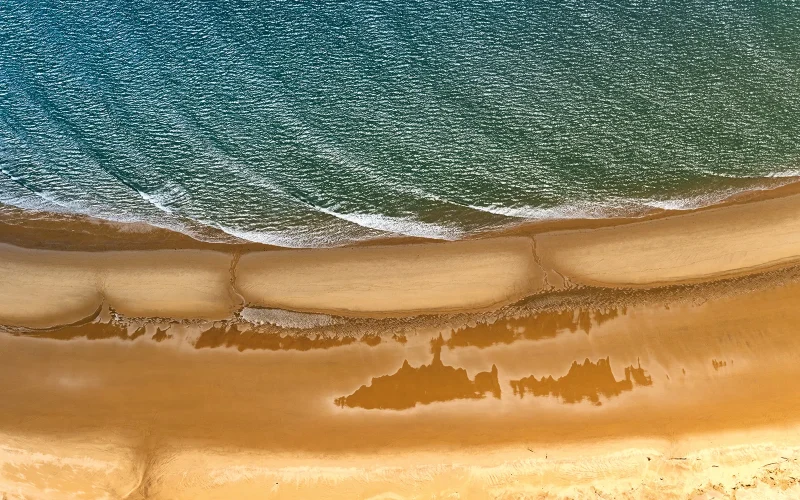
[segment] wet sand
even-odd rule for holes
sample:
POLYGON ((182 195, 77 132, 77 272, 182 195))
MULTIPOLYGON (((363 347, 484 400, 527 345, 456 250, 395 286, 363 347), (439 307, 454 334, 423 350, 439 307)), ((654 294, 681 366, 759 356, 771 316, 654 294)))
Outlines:
POLYGON ((718 476, 727 495, 739 484, 780 493, 795 492, 800 424, 800 394, 791 383, 800 375, 798 325, 800 321, 800 282, 721 297, 706 297, 699 291, 690 300, 667 303, 652 301, 609 309, 543 313, 513 319, 514 340, 491 343, 510 326, 504 321, 452 330, 420 325, 406 332, 405 342, 385 336, 381 341, 268 349, 204 348, 196 344, 203 328, 172 324, 158 343, 155 328, 131 340, 63 339, 5 335, 0 338, 0 436, 0 491, 39 493, 50 487, 60 495, 74 490, 92 491, 82 498, 97 498, 88 485, 100 485, 114 498, 169 498, 295 497, 366 498, 380 493, 404 496, 459 493, 466 499, 540 493, 589 495, 593 488, 614 496, 635 485, 636 498, 693 498, 688 489, 706 490, 710 479, 718 476), (777 489, 759 475, 770 461, 784 472, 772 473, 790 484, 791 490, 777 489), (518 391, 520 379, 554 380, 556 391, 518 391))
POLYGON ((793 383, 800 374, 800 291, 798 197, 793 194, 629 224, 538 233, 462 242, 308 251, 204 248, 85 252, 0 246, 0 399, 0 492, 7 498, 688 498, 794 498, 800 496, 800 395, 793 383), (299 321, 255 306, 337 314, 282 327, 245 321, 244 317, 299 321))

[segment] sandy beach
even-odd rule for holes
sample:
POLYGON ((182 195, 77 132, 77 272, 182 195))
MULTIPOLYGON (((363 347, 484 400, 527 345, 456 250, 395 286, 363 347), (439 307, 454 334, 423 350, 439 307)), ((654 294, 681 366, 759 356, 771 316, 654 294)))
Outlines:
POLYGON ((0 16, 0 500, 800 500, 800 240, 800 2, 378 2, 149 0, 145 2, 1 0, 0 16))
POLYGON ((26 243, 21 230, 0 245, 0 492, 7 498, 155 498, 794 498, 800 495, 800 395, 790 383, 799 375, 800 325, 800 194, 785 190, 716 207, 612 224, 574 221, 457 242, 409 242, 313 250, 282 250, 256 246, 184 246, 178 237, 167 246, 124 250, 124 245, 48 248, 26 243))
POLYGON ((607 287, 653 287, 670 284, 691 283, 740 275, 794 263, 800 256, 800 193, 609 227, 549 231, 525 236, 503 236, 445 243, 429 243, 308 250, 198 250, 194 249, 87 252, 29 249, 1 243, 0 324, 33 328, 52 327, 81 321, 105 305, 129 317, 189 319, 226 319, 246 304, 251 306, 375 318, 492 310, 532 295, 583 285, 607 287))

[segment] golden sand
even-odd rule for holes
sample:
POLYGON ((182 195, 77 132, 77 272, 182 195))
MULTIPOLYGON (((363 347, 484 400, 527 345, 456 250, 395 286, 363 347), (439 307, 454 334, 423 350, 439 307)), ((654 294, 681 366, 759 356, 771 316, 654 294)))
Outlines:
POLYGON ((706 489, 717 467, 726 469, 722 489, 730 495, 738 483, 759 487, 761 466, 773 462, 793 488, 800 419, 800 394, 790 382, 800 375, 797 361, 800 284, 786 284, 699 302, 643 303, 610 311, 573 310, 568 323, 564 313, 543 313, 513 320, 517 338, 495 344, 488 340, 509 327, 505 321, 453 331, 416 326, 404 343, 388 337, 374 345, 356 341, 346 345, 260 350, 197 347, 198 332, 176 323, 165 327, 169 339, 154 343, 155 328, 133 340, 65 340, 10 336, 0 337, 0 379, 3 383, 0 431, 6 436, 0 466, 0 491, 31 491, 32 498, 60 498, 41 494, 41 488, 86 489, 88 484, 101 484, 116 499, 134 490, 133 498, 224 498, 228 495, 291 497, 358 498, 391 493, 403 496, 462 493, 467 499, 541 492, 590 495, 592 488, 618 495, 631 485, 639 498, 691 498, 689 491, 706 489), (515 391, 515 383, 526 377, 556 380, 557 392, 515 391), (576 365, 593 369, 587 376, 570 376, 576 365), (466 343, 462 332, 481 331, 466 343))
POLYGON ((647 286, 669 283, 695 281, 728 275, 734 275, 760 268, 795 261, 800 253, 800 194, 785 197, 760 201, 753 203, 728 206, 639 223, 588 230, 558 231, 536 236, 537 248, 543 265, 575 283, 602 285, 647 286))
POLYGON ((250 303, 293 310, 327 312, 351 315, 401 315, 483 309, 500 306, 520 299, 542 288, 542 271, 535 263, 531 239, 523 237, 502 237, 489 240, 464 241, 441 244, 432 244, 295 251, 255 252, 242 255, 236 270, 236 286, 250 303))
POLYGON ((40 328, 76 322, 91 315, 104 303, 129 316, 222 319, 230 316, 243 303, 231 292, 229 271, 232 257, 226 253, 198 250, 115 251, 98 253, 31 250, 0 244, 0 324, 40 328))
POLYGON ((0 248, 0 320, 7 325, 0 337, 0 498, 228 499, 233 498, 800 498, 800 393, 793 385, 800 375, 800 273, 794 258, 800 251, 795 222, 800 199, 784 196, 632 224, 463 242, 312 251, 216 250, 206 249, 88 252, 0 248), (357 316, 312 322, 301 329, 252 324, 233 317, 245 304, 357 316), (586 282, 610 288, 572 287, 586 282), (439 314, 409 319, 416 312, 439 314), (629 283, 643 289, 618 289, 629 283))
POLYGON ((385 317, 495 309, 530 295, 581 284, 605 286, 655 286, 670 283, 689 283, 746 273, 795 262, 800 254, 800 195, 790 195, 642 222, 583 230, 553 231, 532 235, 456 242, 317 250, 252 251, 172 250, 87 252, 25 249, 0 243, 0 324, 37 328, 73 323, 88 317, 104 304, 127 316, 190 319, 224 319, 245 305, 357 316, 385 317))

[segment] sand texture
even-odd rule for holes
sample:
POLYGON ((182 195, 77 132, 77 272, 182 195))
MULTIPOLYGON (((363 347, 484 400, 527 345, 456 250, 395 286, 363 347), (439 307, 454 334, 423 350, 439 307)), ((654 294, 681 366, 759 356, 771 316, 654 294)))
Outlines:
POLYGON ((227 252, 197 249, 88 252, 27 249, 6 244, 0 246, 0 324, 33 328, 45 328, 82 321, 104 304, 127 316, 187 319, 227 319, 245 305, 361 317, 396 317, 465 311, 488 311, 533 295, 578 285, 651 287, 667 284, 690 283, 749 273, 796 262, 800 254, 800 195, 788 195, 640 222, 613 226, 445 243, 428 243, 312 250, 231 250, 227 252))
POLYGON ((403 244, 306 251, 229 248, 85 251, 33 249, 0 244, 0 363, 0 495, 1 499, 456 498, 563 499, 576 498, 683 499, 800 498, 800 393, 793 382, 800 377, 800 278, 799 197, 788 195, 633 223, 446 243, 403 244))
MULTIPOLYGON (((586 306, 498 319, 489 324, 468 322, 454 329, 412 324, 371 341, 332 342, 336 334, 284 332, 284 337, 309 337, 307 342, 260 344, 258 334, 228 348, 202 345, 203 336, 254 329, 240 325, 191 327, 174 323, 108 338, 59 337, 57 329, 43 336, 0 336, 0 433, 5 436, 0 456, 0 490, 29 498, 69 498, 69 492, 85 491, 76 498, 98 498, 96 483, 112 498, 303 498, 370 498, 377 495, 424 498, 458 494, 463 498, 591 498, 595 491, 632 498, 714 498, 698 494, 716 488, 731 498, 796 492, 800 415, 800 394, 790 382, 800 376, 797 360, 800 284, 767 281, 741 285, 753 290, 744 293, 698 290, 680 300, 648 295, 632 303, 619 294, 599 310, 586 306), (520 390, 520 380, 549 381, 545 389, 520 390)), ((71 328, 72 335, 86 330, 87 326, 71 328)))
POLYGON ((507 237, 488 240, 465 241, 449 243, 295 251, 257 252, 244 254, 237 267, 237 287, 250 303, 296 310, 331 312, 354 315, 387 314, 406 314, 481 309, 503 305, 540 290, 542 286, 542 272, 535 262, 530 238, 507 237))
POLYGON ((728 275, 740 274, 754 269, 796 261, 800 253, 800 194, 786 197, 695 212, 656 220, 604 228, 546 233, 536 236, 537 250, 545 267, 567 277, 574 283, 599 285, 644 286, 701 280, 728 275))
POLYGON ((242 303, 230 290, 230 276, 231 256, 224 253, 199 250, 116 251, 96 253, 22 249, 8 245, 0 245, 0 323, 9 325, 42 328, 77 322, 93 314, 104 303, 129 316, 219 319, 227 317, 242 303))

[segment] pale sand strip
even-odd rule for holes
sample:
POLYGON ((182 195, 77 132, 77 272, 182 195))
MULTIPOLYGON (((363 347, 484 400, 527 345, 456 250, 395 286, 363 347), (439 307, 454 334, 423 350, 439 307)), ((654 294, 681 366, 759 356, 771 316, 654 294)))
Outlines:
POLYGON ((232 257, 224 253, 209 251, 185 250, 174 251, 168 250, 88 253, 22 249, 8 245, 0 245, 0 324, 42 328, 79 321, 93 314, 103 302, 127 316, 221 319, 228 317, 241 305, 230 289, 230 268, 232 257))
POLYGON ((66 437, 55 440, 51 438, 0 434, 0 499, 76 499, 125 498, 139 487, 141 468, 136 451, 127 447, 125 442, 116 439, 111 435, 105 435, 99 439, 66 437))
POLYGON ((354 498, 390 499, 422 498, 513 499, 614 499, 661 500, 667 498, 701 500, 716 498, 755 499, 757 500, 800 498, 799 465, 793 458, 800 452, 797 429, 788 433, 752 433, 745 437, 744 445, 721 446, 720 442, 735 441, 738 436, 718 435, 711 444, 700 439, 689 439, 671 443, 665 441, 610 443, 594 446, 561 446, 547 450, 539 449, 535 457, 523 446, 503 453, 442 453, 430 456, 421 453, 389 458, 376 456, 369 459, 321 460, 316 457, 294 466, 254 453, 224 454, 201 450, 188 450, 156 463, 153 473, 160 479, 147 490, 147 498, 208 500, 226 498, 248 499, 269 498, 279 499, 316 498, 350 500, 354 498), (676 447, 681 447, 683 460, 674 460, 676 447))
POLYGON ((123 442, 97 441, 48 443, 43 439, 0 436, 0 492, 12 493, 8 500, 17 498, 54 500, 82 498, 167 499, 217 500, 222 499, 276 499, 317 498, 350 500, 356 498, 471 498, 560 499, 628 498, 640 500, 734 498, 738 500, 800 498, 800 465, 795 458, 800 452, 800 432, 794 428, 778 432, 727 433, 679 440, 633 440, 585 445, 562 445, 548 449, 538 449, 534 457, 525 447, 486 452, 414 453, 336 458, 273 455, 261 452, 184 448, 172 449, 168 455, 149 455, 147 449, 129 447, 123 442))
POLYGON ((236 285, 241 294, 252 304, 311 312, 332 312, 353 315, 389 315, 485 309, 515 301, 542 288, 542 272, 535 262, 531 239, 526 237, 504 237, 492 239, 435 244, 248 253, 242 256, 237 267, 236 285))
POLYGON ((31 251, 3 244, 0 248, 0 323, 17 326, 46 327, 77 321, 90 315, 97 310, 102 300, 96 273, 92 271, 94 263, 90 254, 43 251, 31 251))
POLYGON ((800 194, 786 197, 728 206, 638 223, 590 230, 577 230, 547 233, 536 236, 537 252, 544 266, 565 276, 572 282, 596 285, 627 285, 650 286, 668 283, 696 281, 733 274, 794 261, 800 256, 800 194))

